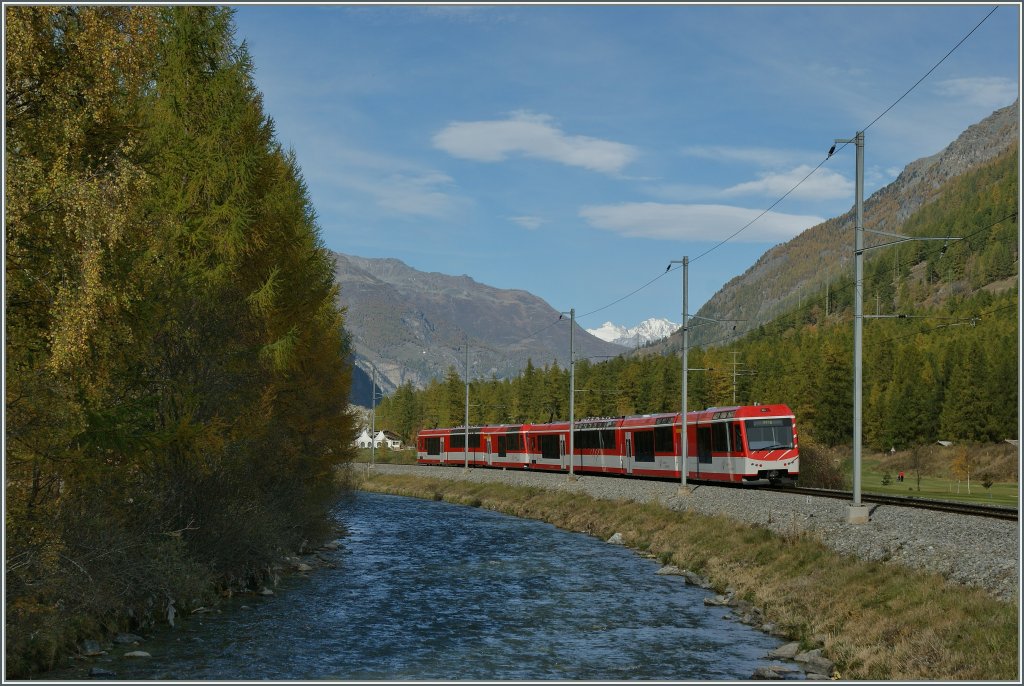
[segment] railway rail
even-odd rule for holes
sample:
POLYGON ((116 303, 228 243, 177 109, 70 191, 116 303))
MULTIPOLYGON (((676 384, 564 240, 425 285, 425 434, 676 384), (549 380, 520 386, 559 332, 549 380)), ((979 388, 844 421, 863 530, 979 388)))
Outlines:
MULTIPOLYGON (((985 505, 952 501, 946 501, 900 496, 891 496, 862 493, 862 503, 889 505, 948 512, 976 516, 1015 521, 1019 520, 1018 510, 1010 507, 985 505)), ((768 487, 760 490, 770 490, 775 492, 818 497, 828 497, 837 499, 852 500, 852 492, 802 487, 774 488, 768 487)))

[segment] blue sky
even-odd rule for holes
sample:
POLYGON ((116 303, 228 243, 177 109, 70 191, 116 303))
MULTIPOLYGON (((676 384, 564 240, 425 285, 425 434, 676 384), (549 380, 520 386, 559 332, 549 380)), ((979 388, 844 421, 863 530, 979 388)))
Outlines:
MULTIPOLYGON (((999 8, 950 57, 865 133, 866 196, 893 180, 907 163, 938 152, 971 124, 1014 101, 1019 92, 1020 6, 989 4, 956 5, 444 6, 249 5, 236 7, 236 39, 246 41, 255 63, 255 79, 280 142, 297 153, 327 248, 364 257, 395 257, 419 270, 469 276, 493 287, 530 290, 558 310, 576 309, 581 325, 594 329, 607 319, 630 327, 652 316, 681 320, 681 280, 676 270, 622 301, 612 304, 663 273, 670 260, 699 256, 772 205, 824 159, 835 138, 853 138, 930 70, 995 7, 999 8)), ((854 205, 854 147, 841 150, 768 214, 690 266, 689 309, 693 315, 721 286, 750 267, 765 250, 854 205)))

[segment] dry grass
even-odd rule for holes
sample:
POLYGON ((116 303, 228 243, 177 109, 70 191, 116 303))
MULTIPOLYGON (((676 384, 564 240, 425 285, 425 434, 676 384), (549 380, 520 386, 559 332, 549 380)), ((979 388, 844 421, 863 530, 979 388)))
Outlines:
POLYGON ((904 680, 1013 680, 1019 675, 1017 606, 999 602, 981 591, 946 584, 940 576, 842 556, 804 535, 779 537, 766 530, 727 519, 672 511, 658 505, 595 500, 585 496, 497 484, 482 484, 372 473, 359 485, 363 490, 445 500, 550 522, 562 528, 606 538, 619 531, 629 546, 652 553, 664 561, 705 574, 721 593, 728 587, 763 610, 765 619, 780 626, 790 639, 810 645, 813 637, 825 637, 824 654, 835 662, 843 679, 904 680))

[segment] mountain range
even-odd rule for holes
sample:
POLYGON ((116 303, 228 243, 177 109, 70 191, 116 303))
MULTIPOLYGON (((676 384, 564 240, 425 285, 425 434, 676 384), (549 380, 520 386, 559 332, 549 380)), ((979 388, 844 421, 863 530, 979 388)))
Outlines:
MULTIPOLYGON (((478 282, 469 277, 419 271, 394 258, 373 259, 333 253, 336 280, 340 287, 339 304, 346 309, 346 329, 350 337, 356 369, 353 380, 352 403, 370 407, 373 369, 376 369, 378 393, 389 393, 406 382, 420 388, 453 368, 465 379, 467 345, 469 350, 470 378, 509 378, 518 374, 530 362, 539 368, 556 363, 565 368, 569 361, 569 320, 537 296, 523 290, 499 289, 478 282)), ((624 353, 623 348, 595 337, 577 324, 573 335, 577 359, 611 357, 624 353)))
MULTIPOLYGON (((531 362, 538 367, 568 364, 569 326, 549 304, 527 291, 494 288, 468 277, 418 271, 395 259, 370 259, 334 253, 336 279, 340 286, 339 304, 346 308, 346 324, 356 368, 353 380, 352 403, 371 406, 370 376, 376 368, 378 393, 388 393, 406 382, 421 387, 454 369, 464 379, 468 344, 470 378, 512 378, 531 362)), ((771 248, 744 273, 730 281, 696 312, 700 325, 690 326, 692 347, 732 339, 767 322, 799 305, 801 298, 852 272, 855 214, 851 211, 814 226, 787 242, 771 248), (739 326, 713 324, 710 320, 743 322, 739 326)), ((897 179, 865 200, 865 228, 895 233, 912 213, 941 197, 944 185, 954 178, 986 165, 1019 143, 1019 101, 971 126, 940 153, 909 163, 897 179)), ((577 359, 615 357, 642 345, 646 354, 672 353, 681 350, 679 325, 663 320, 649 320, 629 330, 609 322, 589 332, 578 326, 574 333, 577 359)), ((870 138, 864 147, 870 155, 870 138)))

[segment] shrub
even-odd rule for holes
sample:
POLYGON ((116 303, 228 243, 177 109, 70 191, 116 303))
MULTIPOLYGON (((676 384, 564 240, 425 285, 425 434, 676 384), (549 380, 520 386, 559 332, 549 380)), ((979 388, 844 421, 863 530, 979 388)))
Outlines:
POLYGON ((842 470, 842 461, 839 449, 835 448, 829 448, 805 439, 800 446, 800 484, 809 487, 833 489, 841 490, 848 487, 846 478, 842 470))

